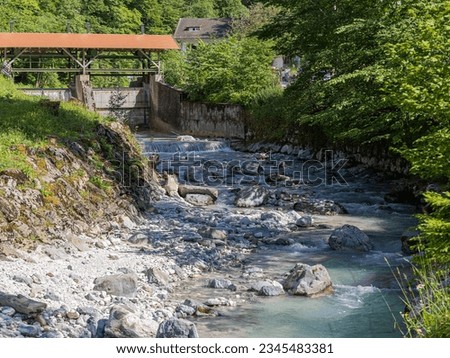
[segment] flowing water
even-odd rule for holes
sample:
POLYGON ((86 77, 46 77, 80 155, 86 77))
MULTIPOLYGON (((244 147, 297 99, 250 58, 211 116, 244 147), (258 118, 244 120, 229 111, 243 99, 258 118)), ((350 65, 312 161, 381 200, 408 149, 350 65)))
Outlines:
MULTIPOLYGON (((279 154, 274 155, 264 162, 253 153, 245 153, 231 150, 226 142, 202 140, 192 141, 177 141, 174 137, 145 134, 137 135, 147 155, 158 153, 161 160, 157 170, 177 173, 182 181, 191 168, 208 168, 210 175, 205 176, 201 169, 200 180, 219 189, 220 195, 215 205, 203 210, 222 213, 224 219, 221 225, 237 235, 253 235, 259 232, 266 236, 292 239, 293 244, 287 246, 271 245, 260 245, 245 259, 245 266, 261 268, 267 277, 279 280, 298 262, 310 264, 321 263, 327 268, 332 279, 334 291, 331 295, 312 298, 285 295, 276 297, 251 299, 247 303, 223 310, 220 317, 198 317, 196 323, 201 337, 398 337, 402 335, 395 325, 401 322, 400 313, 403 309, 400 290, 392 271, 401 266, 408 266, 408 258, 402 254, 400 239, 402 232, 416 223, 413 218, 414 208, 407 205, 386 203, 383 197, 390 190, 390 183, 376 173, 358 168, 345 168, 341 173, 345 181, 329 181, 317 162, 311 162, 279 154), (296 230, 282 230, 271 227, 269 222, 258 226, 227 227, 226 218, 237 214, 252 217, 266 213, 273 215, 291 210, 296 198, 303 195, 319 200, 332 200, 339 203, 349 212, 345 215, 313 215, 316 224, 311 228, 296 230), (375 245, 371 252, 340 252, 329 249, 327 240, 332 230, 345 224, 355 225, 366 233, 375 245), (245 209, 233 207, 233 189, 255 184, 265 185, 276 193, 276 198, 263 207, 245 209), (292 178, 297 178, 296 185, 268 185, 263 181, 282 160, 289 164, 284 174, 292 178), (237 163, 248 170, 230 177, 229 172, 237 163), (261 163, 263 168, 254 168, 254 163, 261 163)), ((187 297, 201 300, 224 293, 205 288, 206 275, 179 287, 178 298, 187 297)), ((237 283, 243 280, 241 271, 232 268, 223 274, 237 283)))

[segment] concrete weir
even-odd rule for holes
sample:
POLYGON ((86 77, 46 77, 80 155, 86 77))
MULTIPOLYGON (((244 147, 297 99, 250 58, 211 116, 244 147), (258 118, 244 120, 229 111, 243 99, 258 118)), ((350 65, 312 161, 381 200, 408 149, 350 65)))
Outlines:
POLYGON ((112 115, 127 119, 131 126, 144 126, 149 124, 150 108, 148 91, 143 87, 99 88, 92 88, 82 83, 86 81, 77 81, 80 85, 81 89, 77 88, 70 89, 59 88, 23 89, 23 92, 29 95, 45 97, 54 101, 69 101, 72 99, 77 99, 86 105, 86 107, 97 112, 102 115, 112 115))
POLYGON ((131 126, 148 127, 152 129, 164 132, 175 132, 200 136, 235 138, 245 139, 247 135, 247 114, 243 107, 235 104, 215 104, 189 101, 183 92, 164 83, 160 75, 153 75, 146 77, 143 83, 143 87, 92 88, 89 75, 77 75, 72 88, 22 89, 26 94, 45 97, 57 101, 67 101, 75 99, 83 103, 88 109, 96 111, 102 115, 112 115, 120 119, 126 119, 131 126))

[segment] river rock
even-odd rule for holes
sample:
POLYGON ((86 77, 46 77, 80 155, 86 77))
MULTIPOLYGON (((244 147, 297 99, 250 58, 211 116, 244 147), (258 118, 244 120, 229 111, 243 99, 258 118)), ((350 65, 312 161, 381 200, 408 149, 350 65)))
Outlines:
POLYGON ((178 181, 175 175, 164 173, 164 177, 165 181, 164 188, 166 192, 167 195, 172 197, 178 195, 178 181))
POLYGON ((187 194, 184 198, 187 202, 193 205, 198 206, 209 206, 214 204, 214 201, 212 197, 208 195, 198 194, 187 194))
POLYGON ((254 282, 250 284, 249 291, 258 292, 260 292, 263 287, 274 287, 283 289, 283 286, 278 282, 276 281, 266 280, 264 281, 260 281, 254 282))
POLYGON ((179 304, 181 305, 178 305, 175 311, 178 313, 178 317, 193 316, 196 312, 197 307, 194 308, 194 307, 183 304, 179 304))
POLYGON ((235 200, 234 205, 238 207, 255 207, 263 205, 267 202, 270 194, 270 190, 258 185, 256 185, 251 187, 240 190, 237 194, 235 200))
POLYGON ((258 291, 258 295, 261 296, 276 296, 283 295, 285 292, 283 288, 280 283, 279 287, 278 285, 268 285, 261 287, 262 288, 258 291))
POLYGON ((170 280, 169 275, 158 268, 149 268, 146 272, 147 277, 149 283, 153 283, 162 286, 166 286, 169 282, 170 280))
POLYGON ((197 330, 195 324, 189 321, 181 319, 177 319, 173 318, 162 322, 159 326, 156 336, 156 338, 199 338, 197 330))
POLYGON ((105 291, 109 294, 117 296, 134 296, 137 290, 137 285, 138 279, 136 274, 128 274, 108 275, 94 279, 94 290, 99 291, 105 291))
POLYGON ((210 234, 211 238, 215 240, 223 240, 221 241, 227 240, 228 235, 227 231, 223 230, 216 229, 212 229, 210 234))
POLYGON ((235 287, 234 286, 230 280, 221 278, 220 279, 214 278, 209 281, 207 286, 210 288, 221 289, 229 289, 233 287, 235 287))
POLYGON ((26 337, 30 337, 34 338, 38 337, 41 333, 41 329, 39 326, 35 325, 30 325, 23 324, 21 325, 20 325, 18 331, 19 329, 20 334, 26 337))
POLYGON ((371 242, 369 238, 365 233, 355 226, 349 225, 346 224, 340 228, 334 230, 330 236, 328 240, 328 244, 332 249, 337 250, 350 249, 360 251, 369 251, 373 248, 373 244, 371 242))
POLYGON ((130 308, 123 306, 115 306, 111 308, 109 318, 104 327, 104 336, 111 338, 143 338, 154 337, 158 327, 157 322, 152 320, 141 320, 130 308))
POLYGON ((347 214, 347 211, 342 205, 331 200, 323 200, 307 198, 302 198, 301 200, 294 204, 294 210, 297 211, 311 214, 324 215, 330 215, 347 214))
POLYGON ((332 282, 327 270, 323 265, 319 264, 312 266, 303 263, 299 263, 292 269, 291 269, 283 283, 283 288, 290 293, 295 295, 312 296, 319 294, 323 292, 332 286, 332 282))
POLYGON ((311 227, 313 224, 313 219, 311 216, 307 215, 308 216, 303 216, 299 218, 296 222, 296 225, 300 227, 311 227))
POLYGON ((46 303, 36 301, 28 298, 22 295, 14 295, 6 294, 0 291, 0 306, 7 306, 11 307, 20 313, 26 314, 30 314, 39 313, 43 311, 48 307, 46 303))

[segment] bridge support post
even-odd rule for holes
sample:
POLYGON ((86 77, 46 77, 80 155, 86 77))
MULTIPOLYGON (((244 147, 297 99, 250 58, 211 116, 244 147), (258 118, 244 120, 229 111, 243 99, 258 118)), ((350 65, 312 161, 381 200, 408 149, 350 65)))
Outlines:
POLYGON ((90 81, 90 75, 77 75, 75 78, 75 97, 86 106, 89 110, 95 110, 95 104, 94 100, 92 87, 90 81))

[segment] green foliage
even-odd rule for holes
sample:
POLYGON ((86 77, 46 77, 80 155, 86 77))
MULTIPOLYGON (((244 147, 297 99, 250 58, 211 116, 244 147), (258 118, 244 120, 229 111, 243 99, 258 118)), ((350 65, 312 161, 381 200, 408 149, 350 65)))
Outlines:
POLYGON ((296 82, 286 90, 285 96, 291 104, 288 119, 301 125, 320 126, 330 140, 338 141, 371 142, 393 137, 402 132, 401 123, 397 119, 398 115, 392 108, 391 102, 382 99, 383 69, 379 66, 382 51, 377 41, 376 34, 382 26, 381 20, 386 2, 358 1, 345 0, 337 3, 328 0, 288 2, 280 0, 267 0, 263 2, 279 9, 275 19, 258 32, 261 37, 275 40, 277 49, 287 56, 301 56, 300 70, 296 82))
POLYGON ((9 22, 14 20, 14 30, 18 32, 66 32, 69 26, 71 32, 87 33, 86 22, 90 22, 90 31, 94 33, 140 33, 142 22, 146 27, 146 32, 156 34, 161 33, 168 34, 173 33, 180 17, 233 17, 238 18, 246 14, 247 10, 240 0, 125 0, 121 1, 115 0, 3 0, 0 16, 0 31, 9 31, 9 22))
POLYGON ((242 104, 246 106, 250 104, 256 93, 262 89, 273 86, 276 81, 270 67, 274 54, 270 43, 253 38, 247 38, 239 39, 235 37, 231 37, 226 40, 208 44, 200 42, 196 48, 188 51, 185 60, 181 57, 174 59, 174 64, 180 71, 167 69, 168 75, 165 80, 172 85, 176 85, 187 91, 191 100, 204 100, 215 103, 228 102, 242 104), (174 73, 178 74, 177 78, 174 73))
POLYGON ((404 111, 408 112, 415 121, 416 126, 418 120, 431 122, 432 125, 441 124, 447 126, 450 122, 450 103, 449 99, 450 87, 450 49, 449 45, 450 31, 450 7, 448 1, 426 1, 406 0, 391 9, 388 17, 393 22, 384 33, 385 65, 388 71, 385 77, 385 88, 390 100, 404 111))
POLYGON ((421 260, 425 259, 427 263, 433 266, 436 271, 448 270, 450 266, 450 192, 445 192, 441 194, 428 191, 425 195, 426 202, 430 205, 433 210, 432 214, 424 215, 419 215, 419 225, 418 227, 421 232, 420 240, 417 248, 423 253, 421 260))
POLYGON ((449 278, 448 272, 440 274, 436 274, 434 267, 428 265, 427 260, 422 260, 421 265, 412 268, 415 275, 414 285, 410 282, 399 273, 399 282, 403 289, 404 302, 409 309, 402 315, 406 324, 407 332, 403 333, 408 337, 431 338, 446 338, 450 337, 450 295, 449 288, 442 283, 449 278))
POLYGON ((32 177, 33 171, 30 165, 26 160, 27 155, 26 148, 45 147, 48 136, 55 136, 60 139, 89 140, 95 137, 94 129, 100 123, 108 120, 75 104, 69 103, 61 103, 59 113, 56 117, 49 109, 39 104, 40 98, 27 96, 17 90, 11 81, 0 75, 0 124, 0 170, 11 168, 21 169, 32 177))

